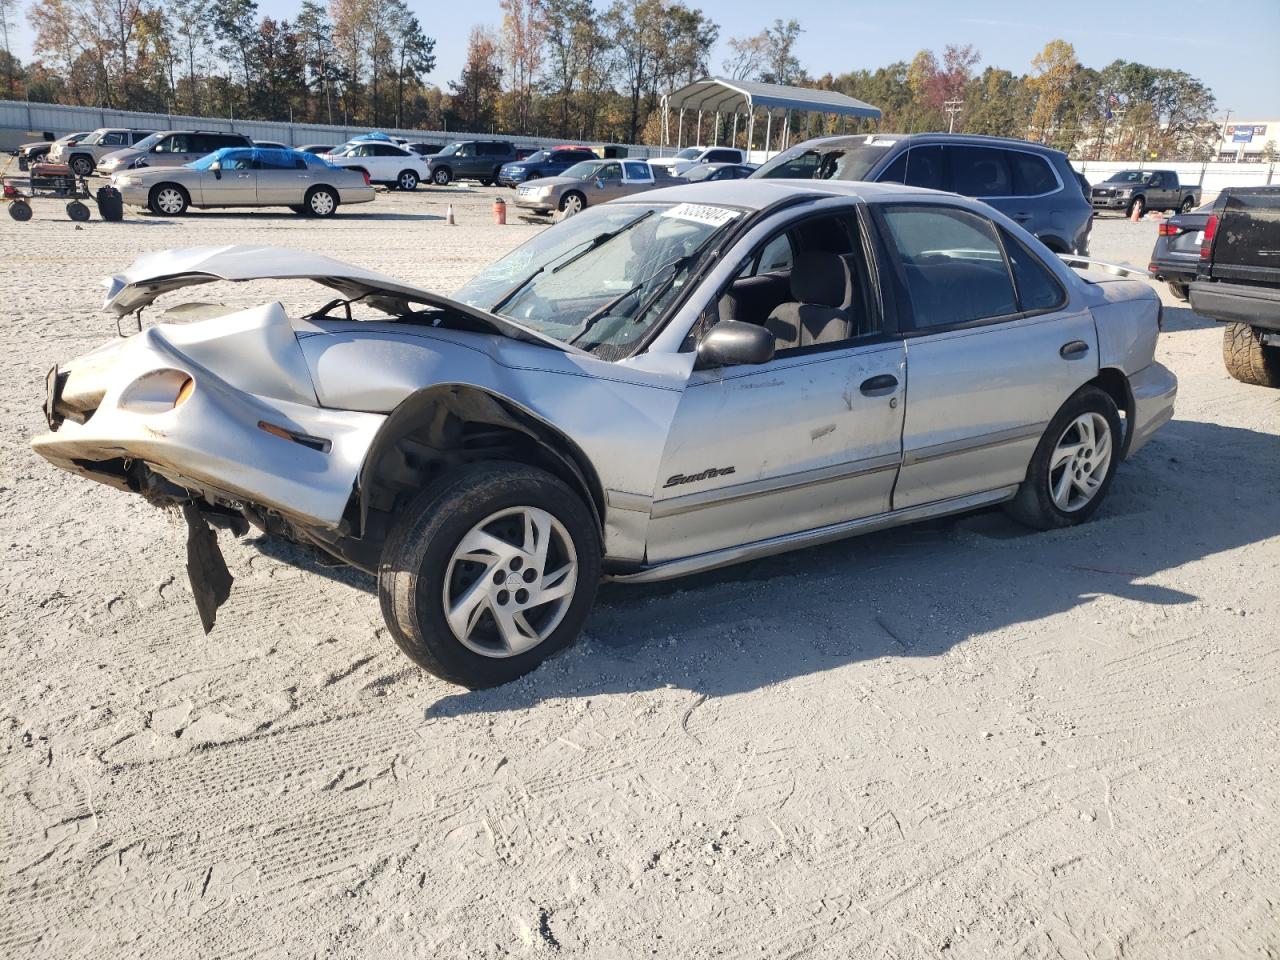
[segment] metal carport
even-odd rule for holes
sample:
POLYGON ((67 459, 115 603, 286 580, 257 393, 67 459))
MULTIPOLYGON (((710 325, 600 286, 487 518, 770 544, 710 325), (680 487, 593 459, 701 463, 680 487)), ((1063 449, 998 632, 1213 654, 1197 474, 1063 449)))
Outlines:
POLYGON ((663 96, 663 146, 669 145, 669 122, 671 109, 678 111, 677 148, 682 146, 684 111, 698 111, 697 139, 701 140, 701 127, 704 114, 714 114, 713 139, 718 146, 721 114, 733 114, 732 135, 736 143, 738 117, 744 113, 748 116, 747 151, 752 149, 756 111, 763 109, 767 112, 766 150, 770 144, 773 118, 777 115, 784 118, 782 150, 789 144, 791 111, 795 110, 879 120, 882 114, 878 108, 834 91, 715 77, 698 80, 663 96))

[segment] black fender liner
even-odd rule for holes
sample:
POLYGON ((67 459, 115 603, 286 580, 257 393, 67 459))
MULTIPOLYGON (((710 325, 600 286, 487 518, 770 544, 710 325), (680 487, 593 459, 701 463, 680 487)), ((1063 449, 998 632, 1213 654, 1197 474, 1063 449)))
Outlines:
POLYGON ((370 446, 357 481, 359 530, 366 531, 372 491, 387 454, 406 436, 416 435, 440 451, 460 450, 465 459, 466 448, 458 448, 454 431, 458 424, 481 424, 527 437, 556 474, 581 492, 602 533, 605 499, 602 485, 589 459, 579 446, 555 427, 510 399, 479 387, 463 384, 439 384, 419 390, 405 398, 390 414, 370 446))

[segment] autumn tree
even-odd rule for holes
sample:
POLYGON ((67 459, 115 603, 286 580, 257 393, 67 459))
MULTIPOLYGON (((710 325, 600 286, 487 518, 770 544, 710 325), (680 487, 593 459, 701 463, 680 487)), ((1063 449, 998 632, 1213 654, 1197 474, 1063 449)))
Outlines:
POLYGON ((1030 122, 1031 130, 1036 137, 1043 142, 1047 140, 1059 118, 1059 114, 1070 89, 1073 77, 1078 65, 1073 46, 1064 40, 1056 39, 1049 42, 1032 60, 1034 74, 1028 82, 1036 97, 1035 106, 1030 122))
POLYGON ((449 83, 456 125, 461 124, 464 129, 478 132, 492 129, 496 119, 497 103, 501 92, 502 70, 499 59, 498 44, 492 31, 478 26, 471 30, 466 57, 460 79, 449 83))
POLYGON ((546 38, 546 26, 545 13, 539 0, 500 0, 503 17, 500 37, 502 62, 508 90, 504 100, 504 124, 511 129, 527 130, 532 128, 535 82, 543 62, 546 38))

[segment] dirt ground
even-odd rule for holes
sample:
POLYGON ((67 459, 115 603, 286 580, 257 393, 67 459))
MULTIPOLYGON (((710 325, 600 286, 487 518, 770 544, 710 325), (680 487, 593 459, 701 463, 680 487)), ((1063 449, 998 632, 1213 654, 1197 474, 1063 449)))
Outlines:
MULTIPOLYGON (((1027 533, 995 511, 866 537, 653 588, 605 586, 582 643, 518 683, 470 694, 417 671, 387 637, 369 577, 314 567, 287 546, 221 536, 237 584, 212 636, 203 636, 184 576, 184 529, 140 500, 56 471, 32 453, 47 368, 116 334, 98 282, 146 250, 248 241, 308 248, 449 291, 537 228, 488 222, 493 190, 456 188, 387 196, 322 224, 281 212, 211 213, 75 226, 52 204, 25 225, 0 218, 0 267, 8 348, 0 358, 0 626, 0 956, 16 958, 547 957, 1207 958, 1280 956, 1280 393, 1234 383, 1222 369, 1220 329, 1169 298, 1159 356, 1181 379, 1177 418, 1123 468, 1094 523, 1055 533, 1027 533), (451 200, 460 224, 442 222, 451 200)), ((1093 254, 1145 265, 1157 228, 1109 217, 1095 226, 1093 254)), ((274 293, 258 284, 231 293, 248 305, 274 293)))

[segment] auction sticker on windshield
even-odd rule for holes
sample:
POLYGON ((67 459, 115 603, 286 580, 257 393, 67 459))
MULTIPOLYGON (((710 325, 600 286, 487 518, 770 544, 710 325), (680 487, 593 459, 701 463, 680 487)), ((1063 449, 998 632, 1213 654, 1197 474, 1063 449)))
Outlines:
POLYGON ((719 227, 735 219, 740 215, 740 211, 713 206, 691 203, 681 203, 662 212, 661 216, 677 218, 719 227))

